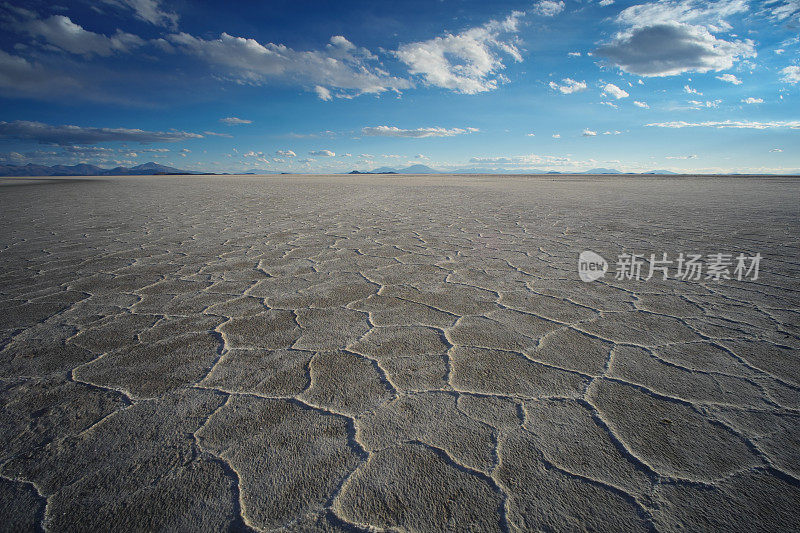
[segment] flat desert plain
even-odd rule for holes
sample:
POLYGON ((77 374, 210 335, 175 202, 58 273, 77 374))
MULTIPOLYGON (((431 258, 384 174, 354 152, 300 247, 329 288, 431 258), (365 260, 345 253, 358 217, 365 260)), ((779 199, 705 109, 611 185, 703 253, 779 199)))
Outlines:
POLYGON ((181 176, 0 179, 0 417, 0 528, 17 531, 157 530, 638 531, 787 531, 800 524, 800 179, 780 177, 513 176, 181 176), (761 255, 758 279, 697 279, 615 279, 620 253, 677 257, 681 253, 761 255), (586 283, 578 278, 578 254, 588 249, 610 263, 605 278, 586 283))

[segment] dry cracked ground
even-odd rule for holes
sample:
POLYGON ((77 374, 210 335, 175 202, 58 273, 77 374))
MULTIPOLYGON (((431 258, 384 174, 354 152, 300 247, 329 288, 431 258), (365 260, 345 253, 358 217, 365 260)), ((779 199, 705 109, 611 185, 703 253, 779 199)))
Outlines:
POLYGON ((800 255, 800 180, 787 178, 529 177, 216 177, 5 179, 0 184, 0 439, 0 528, 15 531, 158 530, 625 531, 782 531, 800 524, 800 255), (577 255, 587 248, 613 260, 619 253, 762 253, 759 280, 691 281, 577 280, 577 255))

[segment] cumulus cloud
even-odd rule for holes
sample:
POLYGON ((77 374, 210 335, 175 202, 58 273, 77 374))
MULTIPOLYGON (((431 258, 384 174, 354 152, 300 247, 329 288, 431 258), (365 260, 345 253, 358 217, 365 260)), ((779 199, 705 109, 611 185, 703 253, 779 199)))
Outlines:
POLYGON ((683 89, 688 94, 694 94, 701 95, 704 94, 686 84, 683 89))
POLYGON ((55 15, 45 19, 41 19, 33 12, 16 12, 22 15, 22 19, 16 20, 13 26, 19 31, 41 40, 50 45, 67 52, 88 57, 94 55, 106 57, 118 52, 129 52, 145 43, 143 39, 135 35, 118 30, 113 36, 108 36, 86 30, 81 26, 75 23, 68 17, 61 15, 55 15))
POLYGON ((596 136, 597 134, 596 132, 591 130, 587 128, 588 129, 584 129, 582 133, 582 136, 587 137, 596 136))
POLYGON ((561 135, 557 133, 555 134, 553 134, 552 137, 554 139, 560 139, 561 137, 561 135))
POLYGON ((219 119, 219 121, 227 125, 238 125, 251 124, 252 120, 237 118, 239 117, 227 117, 219 119))
POLYGON ((318 95, 328 95, 331 87, 343 91, 336 96, 348 96, 364 94, 378 94, 390 90, 397 91, 411 87, 411 83, 407 80, 394 77, 376 66, 377 58, 364 48, 357 47, 341 36, 333 36, 328 45, 323 50, 298 51, 284 45, 271 43, 262 44, 255 40, 222 33, 218 39, 207 40, 184 33, 169 35, 169 41, 182 51, 195 56, 209 64, 223 69, 239 83, 261 84, 276 81, 326 89, 328 93, 315 89, 318 95))
POLYGON ((133 11, 137 18, 154 25, 172 28, 176 28, 179 16, 173 12, 169 12, 163 9, 159 0, 101 0, 106 4, 127 8, 133 11))
POLYGON ((742 103, 751 104, 759 104, 764 102, 763 98, 748 97, 744 99, 743 98, 742 103))
POLYGON ((689 72, 703 72, 723 70, 731 68, 737 59, 757 55, 751 40, 726 41, 715 37, 706 28, 675 22, 634 29, 618 35, 612 42, 598 48, 597 53, 605 57, 626 72, 646 76, 669 76, 689 72))
POLYGON ((478 132, 478 128, 454 128, 448 129, 440 127, 428 127, 412 129, 402 129, 397 127, 381 125, 383 126, 367 127, 362 128, 361 133, 366 136, 398 137, 413 138, 442 137, 447 137, 478 132))
POLYGON ((603 92, 617 99, 627 98, 630 94, 617 86, 613 84, 609 83, 603 87, 603 92))
POLYGON ((770 149, 769 152, 774 153, 778 153, 782 152, 782 149, 778 148, 772 148, 774 149, 770 149))
POLYGON ((319 150, 309 151, 308 154, 312 156, 330 157, 334 157, 335 153, 332 151, 325 149, 321 150, 319 150))
POLYGON ((634 101, 633 104, 638 107, 646 109, 649 109, 649 105, 645 102, 639 101, 634 101))
POLYGON ((785 128, 796 129, 800 129, 800 121, 771 121, 765 122, 724 120, 726 121, 716 121, 694 122, 677 121, 645 124, 649 127, 674 128, 681 128, 704 127, 722 129, 730 128, 733 129, 756 129, 760 130, 769 129, 780 129, 785 128))
POLYGON ((632 6, 621 11, 615 21, 624 28, 609 42, 599 47, 597 52, 624 71, 644 76, 669 76, 689 72, 703 72, 724 70, 731 67, 736 60, 757 55, 752 40, 727 40, 718 38, 713 33, 729 31, 731 27, 724 18, 749 10, 747 0, 719 0, 715 2, 702 2, 698 0, 666 0, 632 6))
POLYGON ((724 81, 735 85, 739 85, 742 84, 742 81, 738 79, 735 75, 727 73, 720 76, 715 77, 722 81, 724 81))
POLYGON ((280 157, 296 157, 296 153, 294 151, 290 150, 276 150, 276 155, 280 157))
POLYGON ((507 55, 518 62, 523 61, 514 36, 518 30, 519 18, 524 13, 514 12, 502 21, 492 21, 457 34, 448 34, 430 40, 403 44, 395 52, 396 57, 409 68, 409 73, 421 76, 426 84, 465 94, 474 94, 496 89, 499 82, 506 80, 499 72, 504 69, 503 56, 507 55))
POLYGON ((203 137, 199 134, 174 130, 163 132, 143 130, 139 129, 82 127, 71 125, 54 126, 39 122, 27 121, 18 121, 8 122, 0 121, 0 139, 7 139, 30 140, 45 144, 71 145, 76 144, 94 144, 104 142, 135 142, 142 143, 165 142, 174 142, 203 137))
POLYGON ((587 85, 585 81, 577 81, 570 78, 564 78, 560 85, 557 83, 552 81, 549 83, 550 89, 557 90, 564 94, 570 94, 582 91, 587 89, 587 85))
POLYGON ((788 66, 782 69, 781 72, 782 76, 781 80, 788 83, 795 84, 800 82, 800 66, 788 66))
POLYGON ((533 13, 545 17, 552 17, 562 12, 565 8, 565 3, 561 0, 541 0, 533 5, 533 13))

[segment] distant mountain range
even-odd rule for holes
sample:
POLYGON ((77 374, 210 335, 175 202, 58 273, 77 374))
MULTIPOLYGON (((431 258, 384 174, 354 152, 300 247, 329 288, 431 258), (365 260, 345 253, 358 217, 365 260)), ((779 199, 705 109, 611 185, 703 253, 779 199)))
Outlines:
MULTIPOLYGON (((421 164, 418 164, 407 167, 398 169, 390 167, 380 167, 370 171, 353 171, 349 174, 588 174, 625 174, 617 169, 600 168, 596 168, 581 172, 570 172, 548 171, 537 169, 529 169, 523 172, 516 170, 512 170, 500 168, 469 168, 457 169, 450 171, 440 171, 421 164)), ((642 173, 643 174, 675 174, 674 172, 663 170, 655 170, 642 173)))
POLYGON ((119 166, 111 169, 107 169, 89 164, 79 164, 70 166, 64 165, 55 165, 51 166, 31 164, 23 165, 0 164, 0 176, 100 176, 123 175, 146 175, 169 174, 205 174, 201 172, 187 171, 151 162, 132 167, 119 166))

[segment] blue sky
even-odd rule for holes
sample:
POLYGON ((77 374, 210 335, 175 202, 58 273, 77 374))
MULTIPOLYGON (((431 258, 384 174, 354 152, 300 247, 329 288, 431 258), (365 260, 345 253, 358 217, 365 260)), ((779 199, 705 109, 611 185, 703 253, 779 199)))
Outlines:
POLYGON ((664 169, 680 172, 778 172, 800 170, 800 0, 748 0, 628 2, 605 0, 345 2, 212 2, 141 0, 90 0, 70 2, 11 2, 0 6, 0 163, 134 165, 152 161, 185 169, 236 172, 254 169, 299 172, 335 172, 424 164, 441 170, 484 169, 580 171, 602 166, 631 172, 664 169))

